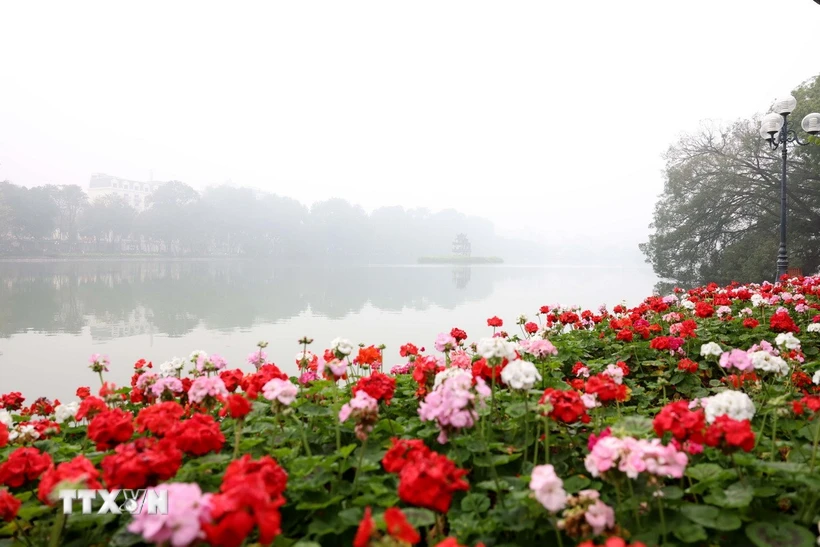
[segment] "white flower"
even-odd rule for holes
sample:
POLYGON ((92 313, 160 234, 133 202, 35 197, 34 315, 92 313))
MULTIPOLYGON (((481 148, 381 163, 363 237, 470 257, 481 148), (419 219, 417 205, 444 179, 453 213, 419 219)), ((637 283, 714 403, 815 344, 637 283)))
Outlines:
POLYGON ((79 402, 75 401, 70 403, 65 404, 61 404, 55 407, 55 421, 58 423, 62 423, 69 420, 73 420, 79 408, 79 402))
POLYGON ((782 358, 772 355, 766 351, 756 351, 749 354, 749 357, 755 369, 766 372, 773 372, 781 376, 787 375, 789 371, 789 366, 782 358))
POLYGON ((820 323, 812 323, 806 328, 807 332, 816 333, 820 333, 820 323))
POLYGON ((776 345, 780 346, 784 346, 790 350, 800 349, 801 345, 800 340, 795 337, 793 333, 789 332, 787 333, 781 333, 776 336, 775 341, 776 345))
POLYGON ((178 372, 184 368, 184 362, 180 357, 175 357, 171 360, 163 363, 159 365, 159 369, 160 373, 163 377, 167 377, 176 376, 178 372))
POLYGON ((471 373, 463 369, 456 367, 450 367, 436 374, 434 381, 434 389, 439 387, 444 381, 450 378, 458 376, 461 374, 466 374, 472 377, 471 373))
POLYGON ((192 362, 193 363, 195 363, 201 358, 206 361, 209 355, 205 352, 201 350, 196 350, 191 353, 188 360, 192 362))
MULTIPOLYGON (((707 423, 713 423, 718 416, 725 415, 736 420, 751 420, 755 414, 755 407, 751 399, 743 392, 731 390, 725 390, 709 398, 705 403, 705 414, 707 423)), ((700 404, 704 404, 703 398, 700 404)))
POLYGON ((345 356, 350 355, 353 350, 353 344, 349 340, 339 337, 338 337, 331 341, 331 350, 335 353, 345 356))
POLYGON ((13 417, 8 411, 4 409, 0 409, 0 423, 2 423, 11 429, 14 423, 13 417))
POLYGON ((586 409, 593 409, 602 405, 597 400, 597 394, 585 394, 581 395, 581 399, 586 409))
POLYGON ((21 442, 37 440, 40 436, 39 432, 31 425, 25 425, 18 428, 19 429, 10 430, 9 435, 9 440, 12 441, 22 438, 21 442))
POLYGON ((495 337, 491 338, 484 338, 480 339, 477 345, 477 353, 482 357, 486 359, 499 358, 511 360, 515 358, 515 353, 514 346, 509 342, 499 337, 495 337))
POLYGON ((713 356, 719 357, 724 352, 720 345, 714 342, 708 342, 710 343, 703 344, 700 349, 700 355, 704 357, 713 356))
POLYGON ((695 308, 696 307, 695 303, 687 299, 685 299, 680 302, 681 306, 689 310, 691 310, 695 308))
POLYGON ((754 293, 751 298, 751 301, 754 307, 758 307, 764 302, 764 298, 758 293, 754 293))
POLYGON ((526 361, 516 360, 509 363, 501 372, 501 378, 503 382, 511 388, 517 390, 530 390, 537 382, 541 380, 541 376, 533 363, 526 361))
POLYGON ((812 379, 813 383, 816 385, 820 385, 820 369, 818 369, 818 370, 814 372, 812 379))
POLYGON ((622 384, 624 374, 623 369, 613 364, 609 364, 604 371, 604 373, 612 378, 616 384, 622 384))

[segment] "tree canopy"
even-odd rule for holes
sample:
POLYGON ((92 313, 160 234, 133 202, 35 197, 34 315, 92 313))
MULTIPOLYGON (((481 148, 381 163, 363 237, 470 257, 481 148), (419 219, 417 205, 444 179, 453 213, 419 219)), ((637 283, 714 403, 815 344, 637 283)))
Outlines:
MULTIPOLYGON (((779 243, 781 150, 773 151, 759 135, 760 118, 752 117, 726 125, 704 124, 699 132, 684 136, 665 153, 665 188, 656 203, 650 239, 640 246, 658 276, 669 281, 691 285, 707 282, 727 283, 731 281, 754 282, 774 279, 776 272, 775 264, 779 243)), ((806 273, 815 273, 820 266, 820 146, 820 139, 810 138, 810 146, 789 146, 787 181, 788 216, 788 249, 791 267, 800 268, 806 273)), ((820 75, 798 86, 792 93, 798 102, 796 110, 789 117, 789 123, 804 140, 807 135, 800 130, 800 122, 807 113, 820 111, 820 75)))

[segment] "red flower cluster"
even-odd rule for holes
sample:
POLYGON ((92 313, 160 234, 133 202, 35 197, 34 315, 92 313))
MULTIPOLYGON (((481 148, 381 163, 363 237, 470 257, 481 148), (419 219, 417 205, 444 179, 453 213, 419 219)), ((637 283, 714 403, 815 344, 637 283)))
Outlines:
POLYGON ((414 357, 419 355, 419 349, 415 345, 411 343, 406 344, 401 346, 399 352, 401 357, 414 357))
POLYGON ((796 334, 801 331, 789 314, 785 311, 781 311, 772 315, 770 319, 770 329, 775 332, 791 332, 796 334))
POLYGON ((493 381, 494 376, 496 385, 504 385, 501 379, 501 373, 508 363, 506 358, 501 361, 501 363, 495 366, 490 366, 485 358, 480 358, 472 364, 472 374, 473 378, 482 378, 489 386, 493 381))
POLYGON ((11 522, 16 516, 22 504, 23 503, 11 494, 5 488, 0 491, 0 520, 7 522, 11 522))
POLYGON ((494 316, 488 319, 487 320, 487 325, 491 327, 502 327, 503 325, 503 320, 496 316, 494 316))
POLYGON ((444 513, 449 510, 453 495, 457 491, 465 491, 469 489, 469 485, 463 478, 469 471, 457 467, 453 461, 441 454, 432 451, 420 440, 399 440, 394 438, 392 447, 387 451, 382 461, 385 471, 399 474, 398 496, 406 503, 444 513))
POLYGON ((100 413, 94 417, 87 429, 88 438, 95 442, 97 450, 102 451, 108 450, 131 439, 134 431, 132 414, 121 409, 117 408, 100 413))
POLYGON ((699 365, 698 363, 687 358, 684 358, 679 361, 677 366, 678 370, 691 373, 695 373, 698 371, 699 365))
POLYGON ((746 372, 739 374, 732 374, 725 377, 721 378, 721 382, 731 386, 736 389, 741 388, 746 383, 752 383, 756 382, 760 379, 754 371, 750 372, 746 372))
POLYGON ((90 388, 86 386, 82 386, 77 389, 75 393, 78 398, 82 400, 90 396, 90 388))
POLYGON ((180 420, 184 413, 183 407, 175 401, 169 401, 147 406, 140 410, 136 418, 137 429, 141 433, 148 431, 154 435, 161 437, 167 435, 180 420))
POLYGON ((456 340, 457 344, 461 344, 463 340, 467 339, 467 334, 464 330, 457 328, 452 328, 450 332, 450 336, 451 336, 456 340))
POLYGON ((93 396, 88 396, 83 399, 78 408, 75 418, 78 421, 88 418, 91 419, 98 414, 108 410, 106 403, 100 398, 93 396))
POLYGON ((713 316, 715 311, 713 306, 705 302, 701 301, 696 304, 695 309, 695 315, 700 318, 708 318, 713 316))
MULTIPOLYGON (((820 396, 812 395, 806 395, 799 401, 795 401, 792 403, 795 414, 800 415, 804 414, 806 407, 813 413, 820 412, 820 396)), ((813 419, 812 415, 809 419, 813 419)))
POLYGON ((656 415, 653 421, 653 427, 658 437, 663 437, 664 433, 670 432, 675 439, 681 442, 689 441, 700 444, 704 442, 705 417, 702 410, 693 411, 689 409, 687 401, 678 401, 668 404, 656 415))
POLYGON ((731 451, 736 448, 740 448, 747 452, 751 451, 754 447, 755 443, 755 435, 751 428, 750 420, 737 421, 725 415, 717 417, 714 423, 712 423, 706 431, 705 442, 708 446, 715 447, 721 447, 726 451, 731 451))
POLYGON ((247 454, 240 459, 231 462, 226 471, 220 489, 220 493, 213 496, 210 502, 210 514, 212 522, 203 524, 203 529, 210 544, 214 546, 231 547, 239 547, 257 525, 259 531, 259 543, 270 544, 281 532, 281 516, 278 509, 287 502, 283 495, 287 485, 287 474, 272 457, 266 456, 255 462, 247 454))
POLYGON ((3 448, 7 445, 9 437, 9 432, 8 428, 4 423, 0 423, 0 448, 3 448))
POLYGON ((552 406, 552 409, 547 415, 554 420, 569 424, 574 423, 580 420, 583 423, 589 423, 590 419, 586 412, 586 408, 579 393, 575 391, 562 391, 547 387, 539 401, 539 405, 544 405, 548 403, 552 406))
POLYGON ((355 363, 361 366, 370 367, 376 369, 380 368, 382 361, 381 351, 373 345, 371 346, 360 348, 357 355, 354 359, 354 363, 355 363))
POLYGON ((684 338, 678 337, 669 337, 663 336, 661 337, 657 337, 651 340, 650 344, 650 348, 661 351, 677 351, 685 342, 684 338))
POLYGON ((431 356, 421 356, 414 360, 413 378, 419 386, 416 392, 416 396, 420 398, 424 397, 432 388, 434 383, 435 375, 442 369, 435 358, 431 356))
POLYGON ((262 365, 256 373, 245 376, 240 383, 241 388, 249 399, 253 400, 257 398, 258 394, 266 383, 275 378, 284 380, 288 380, 288 376, 284 373, 275 365, 270 363, 262 365))
POLYGON ((753 329, 760 325, 758 320, 754 318, 748 317, 743 320, 743 327, 746 328, 753 329))
POLYGON ((639 541, 628 543, 620 537, 613 536, 606 539, 604 543, 600 544, 595 543, 593 540, 587 540, 579 544, 578 547, 646 547, 646 545, 639 541))
POLYGON ((170 436, 178 448, 189 455, 202 456, 212 451, 217 453, 222 449, 225 439, 219 425, 211 415, 198 413, 194 415, 189 419, 177 423, 170 432, 170 436))
MULTIPOLYGON (((600 373, 589 378, 586 383, 584 389, 587 394, 596 394, 600 402, 617 401, 621 402, 626 400, 628 396, 628 390, 626 384, 619 384, 608 374, 600 373)), ((628 374, 628 368, 625 374, 628 374)))
POLYGON ((633 342, 633 332, 628 329, 622 329, 617 332, 616 336, 616 340, 626 342, 633 342))
POLYGON ((219 373, 219 375, 225 385, 228 392, 231 393, 235 392, 244 378, 244 372, 240 369, 233 369, 231 370, 224 370, 219 373))
POLYGON ((54 501, 51 497, 52 490, 61 482, 66 481, 75 484, 83 484, 82 488, 93 489, 101 489, 102 486, 99 481, 100 474, 91 462, 84 455, 79 455, 70 461, 59 464, 56 468, 52 466, 42 477, 39 484, 38 495, 38 499, 43 503, 47 505, 53 505, 54 501))
POLYGON ((360 389, 378 401, 383 401, 389 405, 396 388, 396 382, 394 378, 379 372, 375 372, 369 376, 362 377, 352 389, 352 394, 355 395, 360 389))
POLYGON ((37 480, 52 464, 52 460, 48 453, 42 453, 35 448, 23 448, 21 447, 12 452, 4 463, 0 465, 0 484, 4 484, 12 488, 20 487, 30 481, 37 480))
POLYGON ((11 411, 20 409, 25 399, 20 392, 11 392, 0 396, 0 408, 2 408, 11 411))
MULTIPOLYGON (((391 507, 384 512, 384 518, 388 535, 392 538, 399 542, 413 545, 421 541, 421 537, 417 531, 407 520, 403 512, 399 508, 391 507)), ((375 525, 370 507, 368 506, 362 519, 353 542, 353 547, 368 547, 375 531, 375 525)))
POLYGON ((229 414, 234 420, 243 419, 251 411, 252 407, 250 401, 240 394, 232 393, 223 402, 223 406, 220 410, 219 415, 223 417, 229 414))
POLYGON ((118 445, 114 450, 114 454, 106 456, 101 463, 101 467, 105 483, 108 488, 117 488, 138 489, 156 485, 162 481, 168 480, 174 477, 182 463, 182 453, 169 438, 159 440, 149 437, 137 438, 133 443, 118 445))

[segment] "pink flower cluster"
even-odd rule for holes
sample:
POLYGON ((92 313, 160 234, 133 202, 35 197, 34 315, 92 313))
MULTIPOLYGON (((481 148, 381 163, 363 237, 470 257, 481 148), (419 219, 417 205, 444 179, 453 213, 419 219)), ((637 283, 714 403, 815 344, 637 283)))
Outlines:
POLYGON ((745 371, 754 368, 751 360, 747 352, 739 349, 734 349, 729 352, 724 352, 721 356, 719 362, 720 366, 726 369, 732 368, 733 367, 741 371, 745 371))
POLYGON ((529 485, 537 501, 546 509, 552 513, 556 513, 566 507, 567 494, 563 487, 563 482, 556 474, 552 465, 547 464, 534 467, 529 485))
POLYGON ((170 545, 174 547, 186 547, 205 537, 204 533, 201 529, 201 524, 210 521, 210 509, 209 505, 211 494, 203 494, 198 485, 194 483, 165 483, 154 488, 158 490, 168 490, 168 510, 167 514, 150 513, 145 509, 135 514, 132 521, 128 526, 128 532, 142 535, 143 540, 152 544, 159 544, 170 545))
POLYGON ((247 362, 252 365, 254 365, 257 370, 264 364, 267 362, 267 356, 265 352, 261 350, 250 353, 247 358, 247 362))
POLYGON ((555 355, 559 352, 549 340, 533 338, 534 339, 525 339, 520 341, 519 343, 521 350, 537 358, 542 358, 551 355, 555 355))
POLYGON ((585 459, 585 467, 593 477, 597 477, 609 471, 615 467, 632 479, 636 479, 640 473, 646 472, 659 477, 681 478, 688 462, 688 456, 672 445, 663 445, 659 439, 646 440, 629 437, 622 438, 614 436, 609 436, 598 439, 585 459))
POLYGON ((455 367, 463 369, 469 369, 472 365, 472 358, 467 353, 462 350, 457 350, 450 353, 451 367, 455 367))
POLYGON ((457 347, 457 342, 455 338, 448 333, 439 333, 435 341, 435 349, 440 352, 449 351, 457 347))
POLYGON ((263 396, 270 401, 275 401, 284 406, 289 406, 295 400, 298 393, 298 387, 288 380, 284 380, 279 378, 274 378, 267 382, 262 388, 263 396))
POLYGON ((207 397, 217 398, 222 397, 227 397, 229 393, 222 379, 218 376, 209 377, 207 376, 200 376, 194 380, 189 390, 188 395, 189 401, 193 403, 200 403, 207 397))
POLYGON ((372 429, 378 418, 378 401, 363 390, 359 390, 351 400, 342 406, 338 415, 339 421, 343 423, 352 417, 357 422, 355 429, 357 438, 364 440, 372 429))
POLYGON ((402 364, 398 364, 393 366, 390 370, 390 374, 395 375, 399 375, 408 374, 412 372, 414 368, 413 363, 404 363, 402 364))
POLYGON ((220 355, 214 355, 208 356, 204 354, 198 354, 195 365, 198 372, 209 372, 222 370, 227 367, 227 363, 220 355))
POLYGON ((477 419, 476 406, 492 394, 482 378, 477 378, 474 390, 472 385, 473 379, 471 373, 458 369, 448 369, 457 371, 449 376, 420 403, 418 411, 421 421, 436 421, 440 431, 438 440, 442 445, 448 441, 448 432, 459 429, 472 427, 477 419))
POLYGON ((155 397, 161 397, 167 391, 171 393, 180 393, 184 390, 183 385, 180 379, 176 377, 164 377, 156 380, 151 386, 151 390, 155 397))

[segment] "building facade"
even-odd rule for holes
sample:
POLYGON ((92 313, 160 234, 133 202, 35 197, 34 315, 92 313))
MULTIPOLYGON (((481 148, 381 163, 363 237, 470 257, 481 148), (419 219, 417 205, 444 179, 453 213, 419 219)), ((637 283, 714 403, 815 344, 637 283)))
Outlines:
POLYGON ((162 183, 153 181, 149 182, 134 181, 120 178, 100 173, 96 173, 91 176, 87 192, 91 201, 93 201, 102 196, 114 194, 123 197, 133 207, 139 211, 145 210, 147 197, 162 183))

